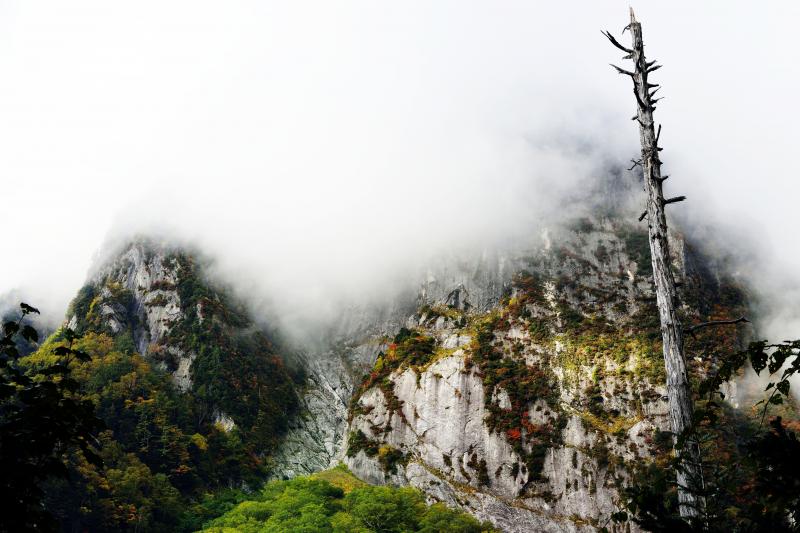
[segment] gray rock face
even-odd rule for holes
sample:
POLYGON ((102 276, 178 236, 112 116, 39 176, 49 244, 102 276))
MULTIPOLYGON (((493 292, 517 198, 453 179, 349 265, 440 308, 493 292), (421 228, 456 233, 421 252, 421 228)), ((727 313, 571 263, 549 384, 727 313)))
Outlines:
POLYGON ((172 324, 183 318, 180 299, 177 289, 178 277, 178 265, 169 255, 166 249, 154 246, 149 243, 134 243, 128 247, 113 261, 105 265, 95 274, 90 282, 99 287, 99 303, 104 321, 111 333, 117 334, 131 326, 134 344, 138 353, 151 356, 154 351, 164 350, 175 363, 176 368, 172 373, 174 381, 180 390, 187 391, 192 387, 190 369, 196 354, 186 353, 178 346, 166 344, 165 340, 172 324))
MULTIPOLYGON (((303 396, 304 414, 296 421, 276 455, 275 477, 289 477, 310 473, 333 466, 344 458, 345 440, 348 433, 348 408, 357 385, 372 366, 389 339, 403 326, 419 321, 416 311, 425 304, 445 303, 465 311, 490 310, 500 300, 514 270, 506 268, 507 257, 497 253, 485 252, 477 260, 447 259, 428 270, 417 287, 410 286, 389 304, 348 308, 330 330, 314 342, 301 345, 303 365, 309 375, 306 392, 303 396)), ((469 341, 469 336, 454 334, 445 342, 448 346, 457 347, 469 341)), ((442 319, 438 326, 446 328, 442 319)))
MULTIPOLYGON (((607 221, 590 220, 578 228, 545 231, 517 250, 486 253, 473 259, 444 259, 389 304, 350 308, 320 335, 297 344, 298 357, 308 377, 301 399, 302 409, 273 457, 275 477, 290 477, 322 470, 344 460, 355 474, 368 482, 416 486, 431 499, 464 509, 506 531, 590 531, 607 524, 634 465, 654 453, 653 434, 667 428, 666 407, 653 355, 646 342, 634 335, 652 300, 646 242, 636 230, 607 221), (422 364, 388 358, 401 327, 431 338, 435 349, 422 364), (513 379, 528 379, 533 370, 542 371, 553 394, 530 397, 522 406, 513 379), (501 367, 522 372, 519 376, 492 377, 485 362, 476 361, 479 348, 489 344, 501 367), (362 434, 380 450, 350 449, 352 435, 362 434), (376 363, 385 369, 386 380, 364 387, 364 375, 377 371, 376 363), (480 325, 490 319, 493 325, 488 340, 480 336, 480 325)), ((132 331, 132 341, 140 353, 168 364, 177 387, 186 392, 192 388, 191 367, 196 355, 168 342, 171 327, 182 318, 178 266, 166 251, 135 244, 94 276, 96 306, 105 326, 113 333, 132 331)), ((687 281, 710 278, 679 237, 674 239, 675 265, 687 281)), ((236 422, 222 412, 211 414, 219 425, 231 430, 236 422)), ((194 313, 202 325, 205 316, 200 303, 194 313)))
POLYGON ((363 375, 371 367, 380 351, 385 348, 385 337, 398 329, 407 315, 415 306, 412 299, 410 303, 401 300, 396 306, 386 309, 354 309, 342 316, 341 322, 324 337, 312 343, 301 344, 298 356, 308 376, 306 387, 301 399, 303 407, 300 417, 293 421, 292 426, 275 456, 275 477, 291 477, 310 473, 334 466, 342 460, 344 452, 343 444, 347 434, 348 420, 348 407, 355 388, 363 375))
MULTIPOLYGON (((487 253, 473 261, 446 261, 429 271, 420 284, 413 306, 397 307, 374 328, 366 321, 340 333, 338 348, 327 351, 323 357, 309 356, 313 384, 307 395, 307 417, 286 449, 295 462, 286 472, 301 473, 326 467, 342 457, 354 473, 368 482, 416 486, 433 499, 467 510, 481 519, 489 520, 505 531, 592 531, 609 524, 609 515, 617 510, 620 489, 636 464, 653 453, 653 434, 668 428, 664 390, 659 381, 660 353, 646 352, 641 339, 627 343, 613 355, 574 333, 576 320, 598 335, 612 329, 622 335, 639 328, 637 314, 646 313, 652 297, 647 241, 639 231, 607 221, 588 220, 579 228, 545 231, 533 245, 513 253, 487 253), (472 361, 475 344, 473 321, 494 314, 507 318, 507 325, 493 333, 492 344, 505 359, 524 362, 528 367, 543 367, 553 380, 557 400, 555 406, 538 399, 526 407, 527 423, 521 424, 523 447, 514 446, 515 431, 504 431, 489 423, 493 412, 512 412, 512 396, 501 386, 486 390, 481 370, 472 361), (388 385, 357 390, 359 378, 385 350, 401 325, 435 339, 436 351, 432 361, 421 366, 401 364, 388 375, 388 385), (404 459, 390 466, 361 449, 345 454, 345 438, 359 432, 382 449, 399 451, 404 459), (524 466, 536 449, 536 439, 525 435, 534 428, 552 427, 560 419, 553 443, 544 449, 540 473, 524 466), (541 299, 511 312, 522 293, 512 280, 523 271, 541 280, 541 299), (320 437, 316 452, 308 451, 312 435, 320 437), (346 409, 355 392, 349 420, 346 409), (535 329, 539 323, 547 325, 544 333, 535 329)), ((679 236, 675 236, 677 277, 696 275, 690 255, 679 236)))
POLYGON ((196 427, 205 428, 209 421, 227 432, 237 426, 246 445, 258 446, 265 456, 271 454, 275 444, 284 434, 284 428, 297 412, 296 386, 282 359, 285 353, 276 349, 272 335, 254 321, 251 313, 226 285, 211 276, 211 262, 204 256, 193 251, 149 240, 135 240, 97 270, 72 304, 77 330, 111 335, 116 346, 124 353, 140 353, 153 366, 169 373, 177 389, 188 396, 194 406, 196 427))

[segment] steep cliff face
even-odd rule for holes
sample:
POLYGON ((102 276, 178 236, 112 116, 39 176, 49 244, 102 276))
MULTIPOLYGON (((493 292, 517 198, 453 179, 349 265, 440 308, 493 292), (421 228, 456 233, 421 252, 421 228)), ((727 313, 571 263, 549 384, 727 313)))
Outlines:
MULTIPOLYGON (((137 241, 126 246, 89 279, 69 308, 68 325, 79 333, 73 347, 89 356, 72 364, 77 396, 92 402, 107 428, 99 436, 102 469, 79 455, 69 458, 70 481, 46 487, 47 506, 69 531, 197 531, 209 517, 205 502, 228 498, 232 489, 251 489, 261 486, 272 470, 271 459, 299 408, 298 388, 303 376, 289 371, 269 337, 225 287, 207 275, 207 264, 198 254, 150 241, 137 241)), ((65 337, 60 328, 27 361, 31 365, 51 363, 65 337)))
MULTIPOLYGON (((374 367, 355 392, 351 405, 346 460, 353 472, 369 482, 417 486, 432 498, 466 509, 508 531, 580 531, 608 525, 621 488, 644 459, 664 452, 668 422, 658 320, 649 279, 649 255, 646 233, 624 223, 583 219, 568 229, 545 233, 539 248, 500 258, 489 268, 479 267, 469 275, 450 276, 444 281, 433 276, 422 286, 420 306, 395 335, 371 340, 381 344, 374 367)), ((676 235, 675 263, 687 293, 706 295, 684 303, 682 311, 688 322, 744 306, 740 291, 728 280, 715 279, 676 235)), ((713 360, 719 338, 711 352, 709 338, 690 341, 689 349, 704 349, 705 358, 691 362, 699 372, 713 360)), ((740 340, 735 334, 727 340, 729 348, 740 340)))
MULTIPOLYGON (((259 476, 289 477, 321 470, 343 461, 366 482, 417 486, 431 498, 466 510, 508 531, 581 531, 609 525, 610 514, 618 509, 619 491, 645 459, 665 453, 669 446, 659 325, 651 286, 648 241, 643 229, 611 219, 582 219, 565 228, 546 230, 515 252, 489 253, 470 261, 446 259, 431 267, 418 284, 385 305, 347 309, 335 323, 296 344, 291 350, 299 371, 290 374, 266 335, 253 323, 244 307, 205 276, 203 263, 195 255, 151 243, 133 243, 92 277, 70 307, 70 325, 80 332, 111 337, 115 348, 126 354, 139 354, 158 371, 167 375, 183 406, 173 422, 186 437, 188 458, 172 469, 195 472, 207 484, 236 483, 259 476), (245 466, 215 479, 213 453, 245 466), (245 446, 226 441, 220 452, 198 451, 221 432, 245 446)), ((684 288, 682 312, 687 322, 740 314, 745 302, 740 290, 677 235, 673 238, 674 264, 684 288)), ((694 372, 702 373, 719 353, 734 348, 742 340, 736 335, 701 334, 688 340, 689 352, 705 354, 690 361, 694 372)), ((136 443, 120 437, 137 454, 136 443)))
POLYGON ((292 420, 290 428, 275 458, 274 477, 290 477, 331 467, 343 460, 349 421, 348 413, 352 398, 365 373, 369 371, 386 345, 386 339, 392 337, 424 303, 440 301, 457 309, 468 309, 472 312, 486 311, 497 305, 514 269, 506 267, 507 257, 487 252, 473 261, 460 258, 443 258, 422 275, 421 284, 396 291, 396 296, 387 303, 351 307, 344 310, 336 321, 315 336, 298 343, 296 348, 307 376, 301 400, 301 414, 292 420))
POLYGON ((184 318, 181 308, 181 300, 178 293, 179 263, 175 257, 148 243, 137 243, 130 246, 110 263, 103 266, 81 290, 70 310, 69 326, 80 332, 90 328, 103 330, 114 336, 127 336, 138 353, 154 355, 162 350, 169 354, 173 363, 172 374, 177 386, 184 391, 191 389, 191 378, 189 370, 196 353, 188 353, 179 346, 166 342, 171 325, 184 318))
POLYGON ((290 421, 290 428, 275 456, 273 477, 292 477, 329 468, 339 463, 343 457, 348 425, 348 408, 353 394, 365 371, 372 367, 383 345, 381 339, 396 332, 409 314, 413 313, 417 305, 416 295, 411 293, 402 295, 388 306, 355 307, 345 310, 335 324, 295 344, 294 352, 306 375, 306 380, 302 389, 300 414, 290 421))
POLYGON ((130 352, 140 354, 159 369, 169 373, 176 388, 194 399, 199 407, 199 424, 211 421, 228 430, 240 426, 262 445, 275 444, 286 430, 289 420, 297 410, 297 398, 291 378, 270 340, 252 321, 243 305, 232 298, 226 290, 206 276, 204 263, 199 255, 150 241, 137 241, 124 248, 113 260, 100 268, 82 289, 70 308, 68 325, 80 333, 88 331, 107 334, 115 339, 115 343, 130 352))

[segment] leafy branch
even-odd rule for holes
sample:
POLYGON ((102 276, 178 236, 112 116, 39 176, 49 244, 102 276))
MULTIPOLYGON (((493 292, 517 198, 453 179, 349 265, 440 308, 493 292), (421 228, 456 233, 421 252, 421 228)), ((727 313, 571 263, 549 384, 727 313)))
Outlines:
POLYGON ((71 375, 70 365, 74 360, 87 361, 89 355, 72 347, 77 335, 67 328, 63 333, 65 344, 56 347, 53 352, 59 358, 53 363, 38 369, 22 362, 17 344, 19 337, 29 342, 37 343, 39 339, 37 330, 23 321, 31 314, 39 314, 38 309, 21 302, 19 319, 5 322, 0 340, 0 462, 3 466, 3 475, 0 481, 0 499, 15 508, 15 512, 0 514, 0 530, 19 531, 53 526, 53 520, 41 505, 43 494, 41 486, 47 479, 68 477, 65 455, 71 450, 80 450, 87 461, 100 467, 103 463, 96 451, 99 446, 98 433, 106 427, 96 415, 93 401, 78 396, 79 384, 71 375))
POLYGON ((719 388, 726 382, 730 381, 741 368, 749 361, 752 368, 759 376, 766 367, 770 376, 783 369, 779 379, 768 384, 764 391, 771 391, 769 396, 755 404, 763 406, 760 426, 762 426, 770 405, 782 405, 790 390, 790 379, 795 375, 800 374, 800 340, 786 341, 771 344, 763 340, 750 343, 747 349, 739 352, 723 362, 714 374, 700 384, 699 391, 701 395, 709 397, 712 402, 715 394, 724 400, 724 395, 719 388))

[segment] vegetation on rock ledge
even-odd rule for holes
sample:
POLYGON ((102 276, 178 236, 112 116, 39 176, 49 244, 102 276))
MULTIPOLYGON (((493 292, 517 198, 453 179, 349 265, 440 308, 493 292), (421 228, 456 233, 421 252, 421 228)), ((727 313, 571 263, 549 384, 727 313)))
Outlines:
POLYGON ((208 533, 239 532, 244 533, 297 531, 342 533, 371 532, 404 532, 436 533, 446 531, 456 533, 489 533, 497 531, 488 523, 482 523, 464 512, 451 509, 440 503, 428 506, 422 493, 415 489, 365 485, 357 480, 343 467, 339 466, 331 471, 287 481, 274 481, 267 484, 260 492, 237 504, 223 515, 207 523, 203 532, 208 533))

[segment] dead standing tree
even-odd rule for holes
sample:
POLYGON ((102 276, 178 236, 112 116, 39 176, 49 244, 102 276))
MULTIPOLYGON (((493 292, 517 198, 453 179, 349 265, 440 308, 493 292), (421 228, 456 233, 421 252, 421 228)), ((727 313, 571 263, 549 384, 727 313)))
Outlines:
POLYGON ((637 22, 631 9, 631 23, 624 29, 629 29, 632 36, 632 49, 625 48, 608 32, 603 32, 613 45, 626 53, 625 59, 633 59, 634 71, 630 72, 613 65, 618 72, 632 77, 638 113, 632 118, 639 123, 641 146, 641 159, 633 163, 642 167, 647 198, 647 208, 639 220, 648 219, 652 266, 662 333, 663 350, 667 379, 667 391, 671 429, 676 437, 689 436, 682 446, 676 446, 679 462, 677 476, 680 512, 681 516, 691 518, 701 514, 703 502, 698 493, 702 488, 702 468, 698 443, 692 436, 693 403, 684 352, 682 327, 676 311, 676 286, 671 268, 665 212, 666 205, 684 200, 683 196, 665 199, 661 185, 669 176, 662 177, 658 143, 661 127, 656 132, 653 115, 658 98, 653 98, 660 86, 649 82, 648 75, 661 66, 654 61, 647 61, 645 57, 641 24, 637 22))

